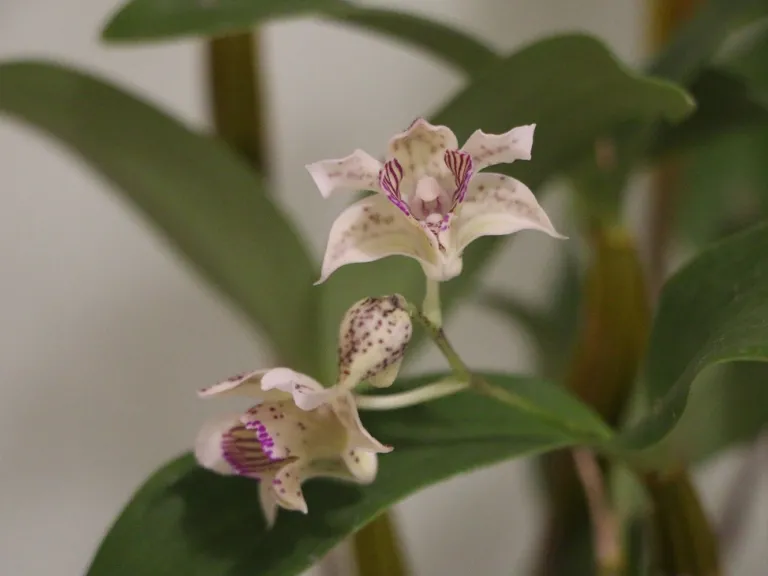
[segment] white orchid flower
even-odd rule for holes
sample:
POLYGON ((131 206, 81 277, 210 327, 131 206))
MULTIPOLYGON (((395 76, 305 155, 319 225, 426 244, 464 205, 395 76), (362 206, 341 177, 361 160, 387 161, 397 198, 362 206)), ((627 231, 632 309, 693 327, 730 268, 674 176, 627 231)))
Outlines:
POLYGON ((377 453, 387 453, 393 448, 381 444, 366 431, 361 422, 351 393, 324 387, 308 376, 286 368, 276 368, 236 376, 199 392, 200 397, 238 395, 252 397, 260 402, 244 413, 227 415, 211 421, 202 428, 195 444, 195 456, 200 465, 220 474, 244 476, 259 480, 261 505, 269 526, 275 522, 278 507, 308 513, 301 486, 305 480, 315 477, 330 477, 363 484, 373 482, 377 471, 377 453))
POLYGON ((445 126, 435 126, 419 118, 404 132, 393 137, 389 142, 387 159, 383 164, 360 149, 343 158, 316 162, 306 166, 324 198, 338 192, 369 190, 378 192, 355 203, 341 213, 332 226, 319 282, 323 282, 337 269, 345 264, 367 262, 393 255, 404 255, 417 259, 428 277, 437 281, 445 281, 461 274, 463 250, 478 237, 489 235, 505 235, 526 229, 539 230, 557 238, 561 238, 529 189, 519 181, 503 175, 479 172, 484 168, 497 164, 530 159, 535 125, 521 126, 499 135, 475 131, 460 150, 455 134, 445 126))

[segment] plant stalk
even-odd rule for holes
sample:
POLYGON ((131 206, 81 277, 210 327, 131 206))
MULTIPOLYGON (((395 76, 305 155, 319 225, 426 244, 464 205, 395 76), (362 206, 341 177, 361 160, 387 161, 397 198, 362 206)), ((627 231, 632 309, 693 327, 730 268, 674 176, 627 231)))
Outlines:
POLYGON ((206 45, 210 107, 215 133, 243 156, 260 174, 268 176, 267 139, 266 113, 264 101, 264 76, 260 58, 262 50, 259 30, 210 39, 206 45))

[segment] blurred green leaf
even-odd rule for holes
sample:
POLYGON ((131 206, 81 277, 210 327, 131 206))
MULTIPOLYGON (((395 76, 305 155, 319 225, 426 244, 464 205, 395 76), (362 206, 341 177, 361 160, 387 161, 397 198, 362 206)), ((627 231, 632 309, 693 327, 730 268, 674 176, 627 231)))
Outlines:
POLYGON ((764 0, 708 0, 696 12, 693 18, 682 26, 662 52, 656 56, 647 69, 649 74, 688 84, 696 78, 702 68, 708 65, 728 35, 738 27, 768 14, 768 2, 764 0))
MULTIPOLYGON (((768 224, 762 224, 715 245, 698 256, 668 281, 662 292, 651 336, 645 370, 644 391, 648 399, 649 411, 637 422, 622 433, 616 441, 624 447, 641 449, 654 445, 666 436, 683 416, 691 388, 701 371, 727 361, 768 361, 768 260, 764 257, 768 249, 768 224)), ((729 442, 724 436, 720 441, 729 442)))
MULTIPOLYGON (((680 120, 693 109, 692 101, 686 93, 672 84, 637 75, 621 64, 601 42, 585 35, 562 35, 539 41, 506 58, 501 64, 487 69, 430 119, 434 122, 452 127, 461 142, 477 128, 490 132, 503 132, 521 124, 538 123, 532 161, 515 163, 512 167, 494 167, 519 178, 535 191, 547 180, 565 170, 596 138, 616 125, 632 118, 665 118, 671 121, 680 120)), ((423 296, 423 275, 418 265, 403 258, 389 258, 370 264, 345 267, 334 273, 323 287, 325 293, 323 347, 327 352, 328 372, 334 360, 330 353, 335 344, 338 322, 345 309, 356 300, 372 294, 398 292, 417 303, 423 296)), ((503 242, 503 238, 484 238, 473 243, 465 253, 462 276, 442 285, 443 306, 447 310, 472 288, 480 271, 503 242)))
POLYGON ((312 330, 307 329, 316 316, 310 290, 317 273, 291 223, 265 196, 262 181, 227 146, 211 138, 194 133, 169 116, 133 96, 94 77, 56 65, 39 62, 19 62, 0 65, 0 110, 46 133, 68 147, 116 188, 141 214, 161 230, 168 242, 268 335, 283 361, 311 370, 316 350, 312 330))
POLYGON ((193 35, 206 36, 241 31, 276 18, 316 16, 359 27, 389 36, 413 45, 460 69, 471 76, 486 66, 495 62, 499 58, 492 49, 470 35, 446 25, 417 15, 397 11, 362 7, 340 0, 220 0, 216 2, 205 2, 198 0, 133 0, 122 7, 108 23, 103 33, 104 38, 111 41, 124 41, 161 40, 193 35))
MULTIPOLYGON (((157 576, 209 576, 213 574, 233 576, 282 576, 300 573, 348 535, 366 524, 392 504, 425 487, 455 475, 493 463, 557 448, 604 433, 604 426, 594 414, 560 388, 541 381, 508 376, 488 376, 493 381, 584 431, 583 437, 565 434, 549 422, 468 392, 415 407, 384 413, 363 413, 363 420, 369 431, 380 440, 395 446, 395 451, 381 457, 377 480, 370 486, 347 485, 320 480, 310 481, 305 490, 310 512, 307 516, 281 510, 276 526, 267 532, 259 510, 257 486, 253 480, 217 476, 196 467, 191 456, 183 456, 156 472, 131 500, 101 545, 87 576, 134 576, 138 574, 157 576)), ((396 384, 398 388, 417 386, 441 377, 433 376, 396 384)))
POLYGON ((696 112, 679 124, 659 126, 649 147, 650 157, 659 157, 671 152, 700 149, 710 144, 717 146, 723 137, 728 138, 735 134, 768 129, 768 106, 765 101, 746 80, 727 69, 706 68, 696 79, 689 88, 697 104, 696 112))
POLYGON ((683 461, 698 464, 726 449, 752 440, 768 426, 768 364, 761 362, 735 362, 714 367, 704 372, 696 381, 681 419, 669 436, 664 439, 662 449, 683 461))
MULTIPOLYGON (((687 239, 698 245, 718 238, 726 233, 755 223, 765 214, 768 207, 768 166, 765 161, 768 150, 768 71, 764 65, 768 56, 768 32, 763 28, 720 62, 729 83, 741 85, 741 97, 734 91, 733 98, 713 99, 712 106, 702 103, 701 108, 712 109, 706 116, 719 119, 720 128, 730 127, 728 131, 720 129, 720 138, 706 142, 699 141, 684 159, 680 185, 679 232, 687 239)), ((719 88, 713 84, 707 93, 713 94, 719 88)), ((697 123, 698 113, 685 123, 697 123)))

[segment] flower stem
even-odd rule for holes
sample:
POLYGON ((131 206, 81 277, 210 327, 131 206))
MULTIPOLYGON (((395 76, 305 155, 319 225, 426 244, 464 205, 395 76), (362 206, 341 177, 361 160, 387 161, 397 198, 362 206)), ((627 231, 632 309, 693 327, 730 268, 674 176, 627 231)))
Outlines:
POLYGON ((429 319, 432 324, 438 328, 442 326, 442 316, 440 296, 440 282, 436 281, 428 276, 426 278, 426 290, 422 308, 423 314, 429 319))
POLYGON ((448 378, 443 380, 401 393, 384 395, 355 395, 355 401, 359 409, 368 410, 389 410, 407 407, 448 396, 467 389, 470 383, 466 381, 460 381, 453 378, 448 378))
MULTIPOLYGON (((593 431, 587 432, 567 422, 534 404, 522 397, 504 388, 494 385, 481 376, 473 373, 461 358, 447 338, 442 328, 435 325, 420 311, 413 304, 408 303, 407 308, 413 319, 425 329, 432 340, 445 357, 454 373, 454 378, 460 382, 468 382, 468 387, 482 394, 520 410, 534 415, 540 419, 546 421, 555 427, 583 437, 586 435, 595 436, 593 431)), ((612 435, 611 429, 606 425, 602 434, 598 437, 594 437, 595 440, 608 440, 612 435)))
POLYGON ((432 340, 445 357, 458 380, 463 381, 470 381, 471 377, 471 372, 448 340, 441 326, 436 324, 420 310, 411 303, 407 303, 407 309, 413 319, 424 328, 432 340))

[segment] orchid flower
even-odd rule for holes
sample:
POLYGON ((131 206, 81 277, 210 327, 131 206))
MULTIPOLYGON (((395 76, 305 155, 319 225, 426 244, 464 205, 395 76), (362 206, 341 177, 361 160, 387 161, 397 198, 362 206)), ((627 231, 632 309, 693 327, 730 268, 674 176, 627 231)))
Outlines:
POLYGON ((372 261, 392 255, 405 255, 418 260, 428 277, 437 281, 449 280, 461 273, 463 250, 478 237, 490 235, 505 235, 527 229, 539 230, 557 238, 561 238, 529 189, 519 181, 503 175, 479 172, 484 168, 497 164, 530 159, 535 125, 517 127, 503 134, 487 134, 480 130, 475 131, 460 149, 455 134, 447 126, 436 126, 418 118, 406 131, 393 137, 389 142, 387 158, 383 163, 360 149, 343 158, 316 162, 306 167, 324 198, 336 193, 369 190, 377 193, 354 203, 341 213, 332 226, 318 283, 325 281, 335 270, 346 264, 372 261))
POLYGON ((392 451, 391 447, 382 444, 370 435, 362 425, 351 393, 327 389, 310 377, 286 368, 275 368, 236 376, 199 392, 200 397, 239 395, 254 398, 260 402, 244 413, 227 415, 214 419, 203 426, 195 444, 195 456, 200 465, 220 474, 239 475, 259 480, 261 505, 269 526, 274 525, 278 507, 308 513, 301 486, 305 480, 315 477, 329 477, 364 484, 373 482, 377 471, 377 454, 392 451))
POLYGON ((372 483, 377 473, 377 453, 387 453, 393 449, 376 441, 361 424, 352 391, 363 380, 380 387, 390 385, 394 381, 412 332, 412 322, 402 295, 362 299, 349 308, 341 322, 338 354, 339 374, 336 385, 326 388, 310 377, 287 368, 260 370, 236 376, 198 392, 202 398, 235 395, 251 397, 258 403, 244 413, 229 414, 215 419, 204 426, 195 442, 195 454, 199 465, 221 474, 246 476, 260 481, 260 499, 268 524, 274 524, 278 507, 308 512, 301 488, 302 481, 318 476, 335 478, 360 483, 372 483))

